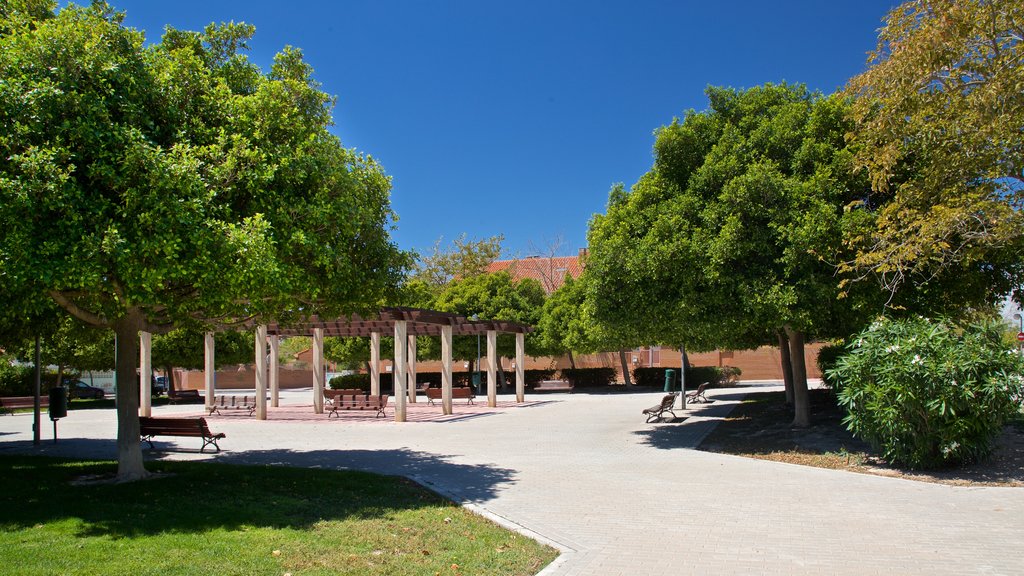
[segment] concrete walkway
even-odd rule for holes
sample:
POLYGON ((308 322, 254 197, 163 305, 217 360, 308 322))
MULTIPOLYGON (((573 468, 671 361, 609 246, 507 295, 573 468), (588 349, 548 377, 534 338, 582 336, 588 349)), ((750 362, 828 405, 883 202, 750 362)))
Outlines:
MULTIPOLYGON (((559 546, 564 554, 542 573, 546 575, 812 574, 887 575, 1024 574, 1024 488, 964 488, 804 467, 702 452, 693 449, 714 424, 752 387, 709 392, 715 403, 690 410, 682 422, 645 424, 640 410, 657 403, 662 394, 528 396, 534 403, 520 407, 503 402, 500 408, 454 406, 459 418, 448 421, 425 418, 403 424, 360 417, 327 420, 325 416, 257 422, 240 414, 211 417, 211 429, 227 433, 220 455, 198 455, 198 440, 189 438, 156 440, 162 451, 145 451, 148 458, 193 459, 367 470, 409 476, 489 516, 559 546)), ((59 424, 60 443, 50 444, 52 432, 44 415, 44 447, 31 448, 30 415, 0 416, 0 452, 22 451, 113 458, 116 423, 112 410, 76 411, 59 424)), ((155 407, 154 414, 199 413, 200 406, 155 407)), ((289 395, 284 403, 310 404, 309 392, 289 395)), ((421 402, 409 408, 415 411, 440 411, 421 402)))

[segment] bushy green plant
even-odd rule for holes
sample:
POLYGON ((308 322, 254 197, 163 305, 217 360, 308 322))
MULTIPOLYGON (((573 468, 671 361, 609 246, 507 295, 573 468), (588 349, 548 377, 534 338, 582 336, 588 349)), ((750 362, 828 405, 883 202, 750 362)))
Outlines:
POLYGON ((706 382, 712 387, 718 384, 722 375, 720 368, 713 366, 691 366, 687 373, 686 381, 687 383, 687 388, 696 388, 701 384, 706 382))
POLYGON ((574 369, 566 368, 561 370, 561 377, 571 382, 573 386, 577 388, 596 387, 606 386, 614 383, 616 378, 616 371, 612 368, 578 368, 574 369))
POLYGON ((840 357, 846 353, 846 346, 842 343, 824 345, 819 351, 817 358, 817 365, 822 376, 822 383, 833 390, 838 391, 839 389, 837 380, 831 376, 831 371, 835 368, 840 357))
POLYGON ((640 386, 661 387, 664 383, 664 372, 669 368, 655 367, 637 367, 632 371, 633 377, 633 384, 640 386))
MULTIPOLYGON (((14 365, 4 359, 0 364, 0 396, 27 396, 34 395, 35 385, 35 371, 32 365, 14 365)), ((45 395, 56 380, 54 373, 44 371, 42 375, 41 392, 45 395)))
POLYGON ((723 387, 733 387, 737 385, 739 381, 739 377, 742 373, 741 368, 730 366, 724 366, 719 369, 719 379, 716 386, 723 387))
POLYGON ((868 441, 891 463, 912 468, 931 468, 970 463, 987 456, 1006 419, 1018 409, 1022 390, 1022 362, 1020 356, 1002 341, 1001 326, 995 322, 983 321, 961 326, 949 321, 918 318, 901 320, 878 320, 855 338, 829 375, 840 383, 839 403, 849 411, 844 421, 852 432, 868 441))

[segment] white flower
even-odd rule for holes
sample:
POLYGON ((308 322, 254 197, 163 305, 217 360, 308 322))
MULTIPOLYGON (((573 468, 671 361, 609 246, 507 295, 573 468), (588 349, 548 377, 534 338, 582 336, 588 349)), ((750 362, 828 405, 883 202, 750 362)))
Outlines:
POLYGON ((912 364, 921 364, 924 362, 923 361, 919 355, 915 355, 913 359, 911 361, 912 364))

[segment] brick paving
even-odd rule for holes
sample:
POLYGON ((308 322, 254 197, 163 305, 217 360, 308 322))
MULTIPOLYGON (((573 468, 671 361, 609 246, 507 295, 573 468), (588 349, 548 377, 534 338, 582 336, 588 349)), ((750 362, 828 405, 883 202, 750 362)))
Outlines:
MULTIPOLYGON (((220 455, 199 454, 196 439, 165 439, 146 458, 195 459, 368 470, 410 476, 489 517, 558 546, 564 554, 542 573, 547 576, 807 574, 882 575, 1024 574, 1024 561, 1018 549, 1024 538, 1024 488, 964 488, 812 468, 696 451, 694 447, 743 395, 745 388, 712 391, 713 404, 693 406, 677 421, 647 424, 639 412, 660 400, 658 393, 613 395, 559 394, 529 397, 537 402, 517 407, 505 396, 497 409, 456 405, 454 418, 439 417, 440 408, 410 404, 410 423, 398 424, 389 419, 313 417, 307 395, 293 395, 278 421, 259 422, 237 415, 211 418, 211 429, 227 433, 220 455)), ((0 450, 114 458, 115 421, 112 410, 75 411, 59 425, 61 441, 50 445, 49 421, 44 420, 44 447, 32 449, 28 415, 0 417, 0 450)), ((155 407, 154 415, 197 413, 197 406, 155 407)))

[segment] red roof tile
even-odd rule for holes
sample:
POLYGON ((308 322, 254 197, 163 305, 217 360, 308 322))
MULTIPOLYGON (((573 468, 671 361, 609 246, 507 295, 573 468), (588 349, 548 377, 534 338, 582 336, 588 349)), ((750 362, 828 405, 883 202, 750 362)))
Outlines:
POLYGON ((486 268, 488 273, 506 271, 517 281, 527 278, 531 278, 539 281, 547 293, 551 293, 561 286, 567 273, 574 279, 578 278, 583 270, 583 264, 579 256, 569 256, 565 257, 528 257, 520 259, 494 261, 486 268))

